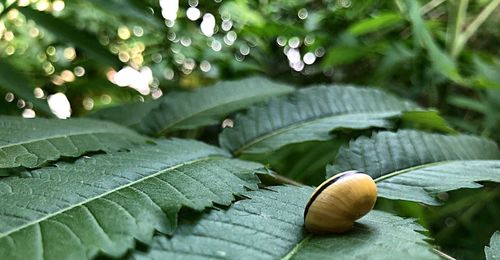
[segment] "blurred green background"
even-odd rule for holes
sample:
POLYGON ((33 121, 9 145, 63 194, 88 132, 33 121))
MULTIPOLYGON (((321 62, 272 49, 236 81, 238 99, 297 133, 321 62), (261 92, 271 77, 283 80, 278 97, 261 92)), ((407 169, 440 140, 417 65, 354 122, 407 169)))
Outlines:
MULTIPOLYGON (((0 114, 67 118, 87 115, 114 105, 152 100, 174 91, 200 87, 221 80, 261 75, 299 87, 324 83, 347 83, 381 88, 426 106, 438 109, 453 127, 462 132, 480 135, 500 141, 500 0, 361 1, 339 0, 307 1, 289 0, 281 1, 209 0, 205 1, 149 0, 76 0, 66 1, 30 0, 4 1, 0 2, 0 114)), ((483 255, 483 249, 494 230, 500 228, 500 186, 488 184, 481 190, 464 190, 438 195, 448 203, 442 208, 430 208, 411 203, 379 202, 378 207, 411 217, 417 217, 430 231, 437 245, 446 253, 462 259, 475 259, 483 255)), ((324 166, 332 161, 338 148, 349 141, 354 133, 338 133, 338 139, 330 142, 316 142, 287 146, 274 153, 251 159, 267 163, 279 173, 306 184, 317 185, 324 177, 324 166)), ((208 142, 215 142, 208 133, 219 130, 214 128, 201 133, 182 133, 188 136, 196 136, 208 142)))

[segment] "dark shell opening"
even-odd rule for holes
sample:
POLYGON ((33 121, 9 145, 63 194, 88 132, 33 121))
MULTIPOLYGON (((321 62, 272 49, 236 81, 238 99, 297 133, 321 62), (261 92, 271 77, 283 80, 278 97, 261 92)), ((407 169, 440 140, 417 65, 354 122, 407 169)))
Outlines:
POLYGON ((310 207, 315 200, 321 193, 321 192, 327 188, 331 185, 343 178, 349 176, 356 174, 361 174, 361 172, 353 171, 351 171, 330 180, 326 183, 321 186, 312 196, 308 202, 305 208, 304 213, 304 222, 307 214, 310 207))

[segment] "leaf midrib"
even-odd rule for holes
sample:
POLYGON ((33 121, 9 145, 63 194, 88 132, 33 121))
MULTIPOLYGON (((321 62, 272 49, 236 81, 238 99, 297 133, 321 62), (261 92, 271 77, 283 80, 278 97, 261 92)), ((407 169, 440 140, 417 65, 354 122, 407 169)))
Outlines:
POLYGON ((167 168, 159 171, 156 173, 147 176, 138 180, 129 183, 98 195, 75 204, 73 206, 65 208, 50 214, 38 219, 22 225, 16 228, 11 230, 4 233, 0 233, 0 238, 6 237, 14 233, 26 228, 30 226, 44 221, 48 219, 58 215, 62 213, 73 209, 79 206, 86 204, 122 189, 126 188, 146 180, 150 178, 155 177, 166 172, 174 170, 180 167, 193 164, 198 162, 207 161, 211 159, 224 158, 223 156, 218 155, 216 156, 208 156, 184 162, 167 168))
MULTIPOLYGON (((403 169, 386 174, 379 177, 374 180, 377 183, 396 176, 420 169, 439 165, 450 163, 457 161, 461 161, 459 160, 443 160, 445 161, 441 161, 423 164, 403 169)), ((474 159, 477 160, 479 159, 474 159)))
MULTIPOLYGON (((402 113, 407 110, 392 110, 390 111, 368 112, 359 113, 341 114, 329 114, 325 116, 321 117, 315 117, 314 119, 301 121, 300 123, 295 124, 291 124, 287 126, 279 128, 267 134, 262 135, 255 138, 250 142, 244 144, 238 149, 233 152, 235 155, 239 155, 243 153, 247 148, 252 146, 264 140, 280 134, 288 131, 293 130, 312 123, 328 118, 332 118, 346 116, 356 116, 366 114, 370 115, 374 114, 387 113, 396 113, 392 117, 402 113)), ((385 117, 380 119, 385 120, 385 117)))
MULTIPOLYGON (((170 130, 175 130, 175 127, 172 129, 172 127, 181 123, 184 121, 187 121, 199 115, 210 111, 222 106, 225 106, 241 102, 241 100, 249 99, 258 97, 261 98, 265 98, 272 97, 280 93, 281 93, 285 94, 289 92, 281 91, 274 91, 276 92, 272 92, 265 95, 261 95, 243 98, 244 99, 232 100, 228 102, 222 103, 221 103, 215 106, 210 106, 192 113, 188 114, 186 117, 176 120, 162 128, 158 133, 158 135, 162 135, 170 131, 170 130)), ((153 109, 158 109, 159 107, 155 108, 153 109)), ((293 93, 293 88, 292 91, 293 93)))
MULTIPOLYGON (((46 136, 40 138, 30 139, 30 140, 13 143, 9 143, 5 145, 0 146, 0 149, 2 149, 10 147, 19 145, 23 145, 31 143, 38 142, 50 139, 53 139, 65 137, 72 137, 81 135, 92 134, 102 134, 109 133, 114 134, 118 132, 116 131, 83 131, 73 134, 62 134, 58 135, 46 136)), ((117 133, 124 133, 132 135, 135 135, 135 133, 126 131, 121 131, 121 130, 117 133)), ((112 130, 116 130, 116 127, 115 129, 112 130)))

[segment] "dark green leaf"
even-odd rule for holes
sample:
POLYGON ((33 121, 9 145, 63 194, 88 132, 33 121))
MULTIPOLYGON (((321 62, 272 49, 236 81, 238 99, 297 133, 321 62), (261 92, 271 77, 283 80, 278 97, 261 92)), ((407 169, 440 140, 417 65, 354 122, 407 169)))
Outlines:
POLYGON ((289 93, 293 91, 292 87, 270 81, 264 78, 256 77, 241 80, 221 82, 209 87, 203 88, 190 92, 178 92, 169 94, 162 99, 159 106, 151 111, 148 116, 143 119, 142 129, 148 134, 163 133, 175 130, 186 129, 193 129, 202 126, 217 124, 223 117, 232 112, 245 108, 254 103, 265 100, 273 96, 281 95, 289 93))
POLYGON ((482 187, 476 181, 491 181, 500 182, 500 160, 494 160, 500 158, 500 152, 496 144, 492 141, 473 136, 463 135, 456 135, 450 136, 410 130, 403 130, 396 132, 382 132, 374 134, 371 138, 361 137, 350 143, 349 147, 341 148, 335 161, 327 170, 327 177, 342 171, 354 169, 367 173, 374 178, 377 183, 379 196, 391 199, 409 200, 434 205, 439 204, 433 197, 438 193, 463 188, 473 188, 482 187))
POLYGON ((54 34, 54 35, 62 40, 69 42, 86 52, 95 59, 106 64, 117 68, 122 64, 115 55, 114 55, 106 48, 99 43, 95 35, 93 35, 85 31, 80 30, 73 26, 68 22, 44 12, 37 11, 29 7, 23 7, 18 10, 25 15, 29 19, 35 21, 38 25, 43 27, 54 34))
POLYGON ((319 86, 298 90, 293 96, 276 99, 271 101, 266 105, 251 107, 247 113, 238 115, 235 120, 235 127, 226 129, 221 134, 219 138, 220 145, 230 150, 236 154, 247 153, 261 153, 271 151, 288 144, 314 140, 327 140, 332 138, 330 131, 341 128, 363 129, 373 127, 391 127, 390 119, 401 115, 406 111, 421 110, 417 105, 397 98, 389 94, 376 89, 362 88, 357 88, 350 86, 333 86, 319 86))
POLYGON ((64 163, 26 173, 18 177, 1 178, 0 186, 0 259, 19 260, 32 259, 86 259, 94 257, 100 252, 117 258, 135 245, 134 238, 144 243, 150 243, 154 230, 171 234, 177 225, 177 215, 180 209, 184 207, 200 211, 215 204, 229 205, 236 194, 244 192, 246 188, 257 189, 258 178, 253 174, 263 166, 259 164, 227 158, 228 154, 221 149, 199 142, 177 139, 158 141, 158 145, 148 145, 125 152, 101 155, 81 159, 72 164, 64 163))
POLYGON ((262 190, 245 194, 249 199, 236 202, 228 211, 212 211, 196 222, 182 224, 172 238, 161 235, 156 236, 149 252, 134 252, 132 259, 177 259, 181 258, 200 259, 215 258, 238 259, 438 259, 437 255, 430 252, 430 246, 424 242, 425 236, 417 232, 425 230, 410 219, 404 219, 390 214, 375 210, 357 222, 352 231, 343 235, 313 236, 305 232, 303 226, 303 211, 306 203, 313 189, 309 187, 277 186, 266 190, 262 190))
POLYGON ((159 100, 154 101, 133 103, 115 106, 102 109, 96 112, 89 115, 89 117, 104 120, 111 121, 116 123, 122 125, 134 128, 138 128, 141 121, 150 111, 159 106, 159 100))
POLYGON ((13 67, 8 62, 4 60, 0 60, 0 87, 12 92, 16 95, 23 99, 32 103, 35 108, 39 110, 48 115, 52 115, 50 108, 45 100, 35 98, 33 92, 34 88, 32 84, 26 76, 13 67))
POLYGON ((36 167, 48 161, 53 161, 63 157, 77 157, 87 152, 96 151, 114 151, 130 147, 135 144, 147 142, 145 138, 130 130, 121 126, 108 122, 86 119, 69 119, 65 120, 55 119, 44 119, 40 118, 30 119, 25 119, 20 117, 0 116, 0 168, 9 168, 21 166, 26 167, 36 167))

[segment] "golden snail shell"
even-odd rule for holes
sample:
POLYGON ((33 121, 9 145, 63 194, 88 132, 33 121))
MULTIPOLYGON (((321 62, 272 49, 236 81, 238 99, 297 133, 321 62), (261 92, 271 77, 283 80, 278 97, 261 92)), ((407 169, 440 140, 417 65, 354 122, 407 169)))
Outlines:
POLYGON ((316 188, 308 202, 304 212, 305 227, 309 232, 318 234, 327 233, 339 233, 347 231, 352 228, 355 221, 369 212, 373 207, 376 201, 377 191, 375 183, 370 176, 356 171, 347 171, 338 174, 328 179, 316 188))

